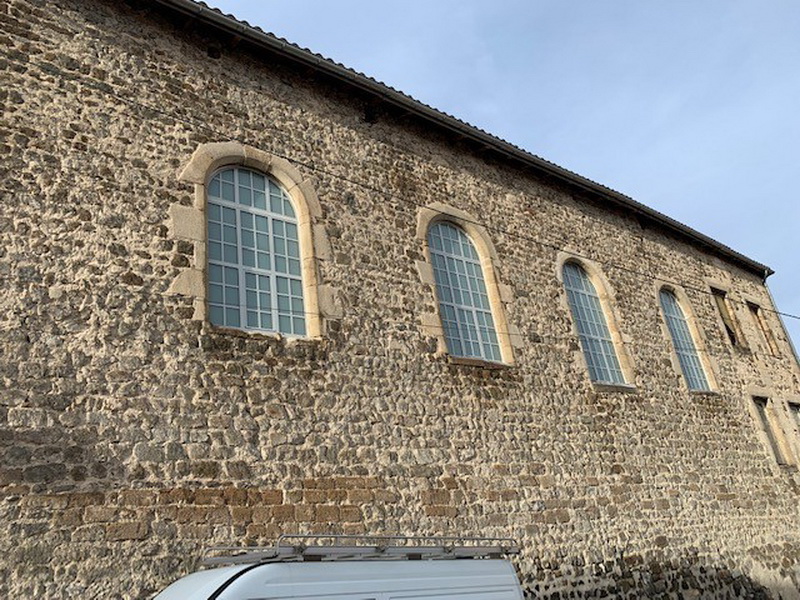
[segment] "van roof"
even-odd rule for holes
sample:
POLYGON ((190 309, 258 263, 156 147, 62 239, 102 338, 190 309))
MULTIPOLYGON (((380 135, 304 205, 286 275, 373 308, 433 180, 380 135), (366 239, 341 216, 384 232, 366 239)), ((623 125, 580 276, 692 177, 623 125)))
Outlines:
POLYGON ((340 594, 365 594, 365 598, 378 593, 400 598, 425 590, 437 590, 437 596, 459 598, 474 593, 490 591, 499 600, 521 600, 522 596, 514 568, 508 561, 499 559, 483 560, 359 561, 266 563, 219 568, 194 573, 176 582, 159 595, 155 600, 179 600, 191 599, 238 600, 249 598, 263 598, 278 599, 298 596, 327 598, 340 594))

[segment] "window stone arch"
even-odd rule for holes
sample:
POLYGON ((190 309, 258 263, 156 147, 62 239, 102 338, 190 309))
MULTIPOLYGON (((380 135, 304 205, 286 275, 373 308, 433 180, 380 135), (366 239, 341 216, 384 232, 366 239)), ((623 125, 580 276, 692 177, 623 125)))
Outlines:
POLYGON ((178 173, 178 180, 194 186, 193 204, 189 206, 179 203, 171 205, 169 211, 170 232, 174 239, 194 244, 193 262, 181 269, 169 288, 169 293, 191 297, 194 301, 194 320, 208 321, 207 294, 207 185, 213 173, 226 166, 243 166, 261 172, 275 179, 289 195, 296 213, 300 249, 303 290, 305 304, 307 337, 314 338, 324 334, 326 320, 342 318, 342 308, 336 291, 319 280, 319 262, 331 259, 330 245, 321 221, 322 210, 312 181, 304 176, 287 160, 256 148, 232 141, 202 144, 197 148, 188 162, 178 173))
POLYGON ((655 288, 657 304, 664 338, 669 344, 671 361, 676 372, 683 379, 690 391, 699 392, 711 392, 717 389, 717 384, 714 366, 708 352, 704 337, 698 325, 689 297, 681 286, 669 282, 657 280, 655 288), (702 369, 706 385, 702 387, 696 387, 692 385, 688 378, 677 349, 675 339, 668 323, 668 316, 665 312, 662 297, 663 293, 670 295, 674 298, 683 316, 688 333, 695 350, 697 359, 702 369))
MULTIPOLYGON (((598 299, 624 382, 608 382, 593 379, 593 385, 608 385, 633 388, 635 384, 633 363, 627 347, 631 340, 624 333, 619 326, 620 320, 613 287, 595 262, 571 252, 562 251, 557 254, 556 261, 556 276, 563 290, 562 299, 562 307, 571 316, 572 330, 575 335, 580 338, 581 334, 568 298, 564 277, 564 270, 567 264, 577 265, 585 274, 593 287, 598 299)), ((586 356, 586 349, 582 345, 577 358, 584 366, 587 372, 591 373, 586 356)))
MULTIPOLYGON (((449 356, 438 301, 435 277, 428 242, 428 232, 432 225, 439 221, 449 222, 463 230, 474 245, 479 257, 500 350, 501 363, 511 365, 514 361, 514 349, 521 346, 520 334, 516 327, 509 323, 507 316, 513 296, 511 288, 500 281, 495 266, 498 255, 486 228, 478 224, 478 220, 469 213, 437 201, 419 210, 417 220, 416 238, 423 248, 424 261, 417 261, 417 269, 421 280, 430 290, 430 310, 422 314, 422 332, 437 340, 437 356, 449 356)), ((453 356, 452 360, 459 362, 459 357, 453 356)))

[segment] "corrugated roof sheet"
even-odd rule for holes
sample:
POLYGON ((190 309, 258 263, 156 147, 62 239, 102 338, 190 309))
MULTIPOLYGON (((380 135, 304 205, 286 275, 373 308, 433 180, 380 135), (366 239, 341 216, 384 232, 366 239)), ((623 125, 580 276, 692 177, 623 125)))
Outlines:
POLYGON ((197 0, 154 0, 159 4, 193 16, 221 30, 231 33, 292 60, 304 64, 400 107, 427 121, 483 144, 508 158, 512 158, 569 184, 598 195, 605 199, 663 227, 667 230, 704 248, 766 279, 774 270, 750 258, 680 222, 617 191, 562 167, 449 114, 432 107, 398 90, 362 73, 246 22, 197 0))

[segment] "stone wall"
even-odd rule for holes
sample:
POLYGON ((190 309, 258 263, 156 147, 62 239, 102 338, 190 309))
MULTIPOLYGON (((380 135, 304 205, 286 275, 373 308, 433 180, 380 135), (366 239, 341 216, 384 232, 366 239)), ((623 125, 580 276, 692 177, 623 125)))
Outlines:
POLYGON ((779 466, 766 449, 750 410, 751 394, 784 400, 800 398, 800 371, 776 317, 764 313, 777 339, 777 355, 765 351, 742 300, 773 307, 759 278, 563 185, 516 170, 410 120, 380 113, 354 93, 160 12, 146 3, 11 0, 2 5, 3 78, 2 207, 0 214, 0 552, 0 596, 22 598, 145 598, 195 566, 204 546, 266 543, 282 532, 317 532, 496 535, 521 539, 520 574, 533 597, 800 597, 800 485, 796 465, 779 466), (176 176, 201 144, 233 140, 288 160, 314 187, 330 252, 316 266, 319 283, 330 287, 341 310, 328 313, 319 339, 290 340, 213 328, 197 318, 195 299, 170 288, 186 269, 203 269, 201 245, 174 236, 170 207, 194 205, 194 189, 176 176), (496 249, 495 272, 506 289, 505 316, 514 339, 513 366, 495 369, 447 361, 429 327, 437 306, 417 267, 426 259, 416 231, 420 208, 439 202, 479 216, 496 249), (604 273, 633 375, 633 391, 591 385, 557 274, 559 251, 589 256, 604 273), (714 393, 689 393, 676 369, 657 303, 657 280, 682 281, 718 387, 714 393), (745 336, 745 347, 731 348, 707 288, 711 281, 726 286, 745 336))

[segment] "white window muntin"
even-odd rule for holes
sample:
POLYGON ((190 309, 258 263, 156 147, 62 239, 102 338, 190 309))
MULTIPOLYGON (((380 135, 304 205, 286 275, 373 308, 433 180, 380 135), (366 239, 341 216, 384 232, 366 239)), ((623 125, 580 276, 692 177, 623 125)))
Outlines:
POLYGON ((577 327, 582 347, 592 381, 600 383, 625 384, 625 380, 597 291, 585 270, 579 265, 573 262, 566 262, 563 267, 563 279, 571 311, 577 327))
POLYGON ((440 221, 431 225, 428 231, 428 243, 434 274, 444 335, 449 353, 454 356, 482 359, 499 363, 502 359, 480 259, 474 245, 465 232, 458 227, 446 221, 440 221))
POLYGON ((217 172, 209 181, 207 206, 208 248, 208 291, 209 319, 213 324, 258 331, 276 331, 288 336, 305 336, 306 329, 297 220, 288 194, 277 182, 262 173, 240 167, 228 167, 217 172))
POLYGON ((710 387, 685 315, 674 293, 666 289, 662 289, 659 294, 659 298, 674 348, 679 360, 680 366, 689 388, 696 391, 709 391, 710 387))

